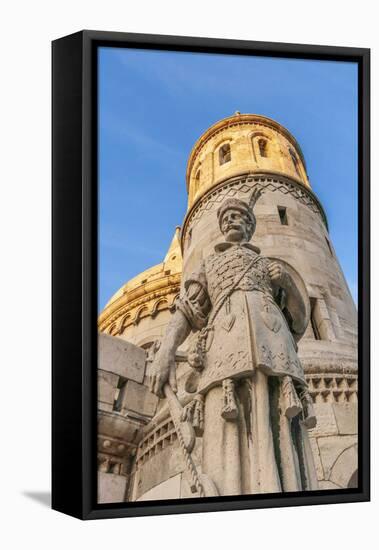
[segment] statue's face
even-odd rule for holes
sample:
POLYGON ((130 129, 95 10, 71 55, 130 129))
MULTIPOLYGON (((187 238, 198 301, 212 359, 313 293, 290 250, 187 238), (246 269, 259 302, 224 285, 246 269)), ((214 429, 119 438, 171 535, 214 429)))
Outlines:
POLYGON ((248 218, 244 213, 237 209, 231 209, 233 208, 227 210, 224 214, 222 218, 221 225, 221 230, 226 240, 232 242, 237 242, 246 241, 250 240, 252 233, 252 226, 248 218))

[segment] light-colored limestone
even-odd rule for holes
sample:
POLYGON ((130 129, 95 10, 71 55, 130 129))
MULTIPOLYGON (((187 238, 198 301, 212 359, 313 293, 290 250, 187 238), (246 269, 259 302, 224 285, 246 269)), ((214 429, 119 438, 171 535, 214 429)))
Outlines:
POLYGON ((338 430, 333 408, 331 404, 315 403, 314 406, 315 412, 317 419, 317 424, 315 428, 309 431, 312 437, 331 435, 329 436, 338 434, 338 430))
POLYGON ((309 438, 313 454, 315 466, 316 467, 317 477, 319 481, 323 480, 325 476, 324 475, 323 465, 322 464, 319 450, 317 442, 317 438, 311 437, 309 438))
POLYGON ((122 405, 122 410, 128 410, 136 412, 140 414, 152 417, 155 413, 157 408, 158 398, 149 391, 144 385, 138 384, 130 380, 126 383, 126 387, 122 405))
POLYGON ((258 115, 246 114, 240 114, 222 120, 210 127, 199 139, 194 146, 188 161, 186 178, 189 197, 189 207, 208 190, 215 186, 218 182, 246 172, 253 172, 262 171, 287 174, 309 187, 309 183, 306 173, 304 160, 299 146, 296 141, 287 130, 275 121, 258 115), (225 144, 229 144, 231 152, 230 161, 220 165, 219 156, 220 148, 225 144), (264 140, 266 145, 266 151, 260 151, 259 140, 264 140))
POLYGON ((120 377, 110 372, 99 369, 98 376, 98 400, 102 408, 106 407, 108 410, 112 411, 114 403, 116 397, 117 385, 120 377))
POLYGON ((358 464, 357 447, 357 443, 347 448, 340 454, 338 458, 334 463, 329 476, 330 481, 337 484, 342 487, 357 486, 351 481, 357 470, 358 464))
MULTIPOLYGON (((356 436, 332 436, 330 437, 321 437, 317 438, 317 441, 323 466, 326 481, 330 479, 332 469, 337 460, 345 450, 356 444, 356 436)), ((357 462, 355 462, 355 469, 357 466, 357 462)))
MULTIPOLYGON (((175 354, 179 345, 186 340, 191 330, 199 334, 188 352, 188 364, 199 374, 198 397, 205 406, 198 411, 204 427, 203 440, 202 475, 206 474, 216 493, 222 495, 308 490, 317 489, 317 480, 307 434, 301 422, 314 425, 315 420, 302 366, 297 356, 294 341, 301 338, 309 319, 308 295, 300 276, 287 264, 259 254, 259 250, 250 243, 256 226, 253 208, 262 195, 261 186, 255 186, 247 201, 234 198, 225 199, 217 211, 219 230, 225 240, 216 245, 212 254, 206 256, 193 272, 185 272, 186 282, 177 303, 177 308, 154 359, 150 374, 150 389, 158 395, 167 394, 165 389, 175 367, 175 354), (300 475, 299 459, 307 475, 300 475), (278 295, 283 296, 279 304, 275 300, 278 295), (285 314, 291 319, 287 324, 285 314), (280 453, 274 451, 277 444, 280 453)), ((195 466, 190 462, 190 475, 197 493, 201 496, 207 496, 205 486, 201 485, 195 466)), ((187 453, 186 462, 191 460, 187 453)))
POLYGON ((125 501, 126 478, 115 474, 99 472, 98 475, 98 491, 99 497, 98 502, 102 504, 111 503, 117 503, 125 501))
MULTIPOLYGON (((262 255, 284 261, 304 280, 307 291, 314 304, 313 319, 299 343, 299 356, 304 367, 317 419, 317 425, 310 433, 310 441, 320 489, 330 489, 351 486, 357 475, 357 319, 356 310, 329 236, 324 211, 310 187, 301 150, 295 139, 278 123, 256 115, 235 115, 217 123, 202 135, 194 147, 189 159, 187 171, 188 209, 181 231, 177 230, 164 262, 145 271, 124 285, 112 298, 99 318, 99 331, 119 336, 125 340, 146 348, 156 340, 161 340, 170 321, 174 302, 180 291, 182 269, 188 274, 213 251, 214 245, 220 238, 216 212, 222 202, 233 197, 246 200, 254 186, 259 185, 265 190, 255 209, 257 225, 252 243, 260 247, 262 255), (219 148, 230 145, 230 161, 219 164, 219 148), (278 207, 286 207, 287 224, 281 224, 278 207), (259 141, 262 137, 267 140, 265 155, 261 154, 259 141), (315 338, 314 326, 322 339, 315 338)), ((129 500, 152 498, 183 498, 195 496, 190 489, 185 465, 165 400, 160 400, 156 410, 146 393, 150 367, 137 369, 128 365, 129 356, 119 370, 112 365, 113 360, 110 353, 103 367, 101 354, 99 365, 108 375, 100 373, 99 390, 99 452, 101 456, 122 457, 126 474, 115 476, 120 478, 120 486, 131 484, 126 492, 129 500), (126 378, 122 411, 113 411, 112 391, 117 396, 118 376, 126 378), (123 440, 127 449, 121 453, 117 451, 123 440), (106 441, 110 442, 107 448, 102 447, 106 441)), ((181 347, 181 357, 177 372, 180 399, 185 406, 196 393, 196 377, 186 361, 190 337, 181 347)), ((198 436, 192 456, 197 470, 201 474, 203 461, 203 438, 198 436)), ((142 361, 144 351, 139 349, 137 364, 142 361)))
POLYGON ((138 501, 142 501, 164 499, 177 499, 181 497, 181 482, 182 474, 178 474, 160 483, 154 487, 143 494, 140 498, 136 499, 138 501))
POLYGON ((100 333, 98 337, 99 363, 101 370, 113 373, 127 379, 142 383, 145 372, 145 354, 144 350, 119 338, 100 333))
MULTIPOLYGON (((140 338, 140 324, 147 320, 155 320, 157 316, 162 317, 162 313, 167 313, 173 305, 175 299, 179 292, 182 266, 182 254, 179 240, 180 228, 177 227, 171 244, 163 262, 145 271, 129 281, 112 297, 100 315, 98 321, 99 330, 108 334, 120 336, 130 342, 134 342, 133 333, 138 333, 137 341, 138 345, 142 345, 140 338)), ((152 323, 156 331, 156 322, 152 323)))
POLYGON ((320 481, 319 484, 319 488, 323 490, 332 490, 344 488, 342 487, 328 480, 329 481, 320 481))
POLYGON ((357 403, 333 403, 333 409, 337 424, 339 435, 348 435, 357 434, 358 426, 357 424, 358 420, 358 416, 357 403))

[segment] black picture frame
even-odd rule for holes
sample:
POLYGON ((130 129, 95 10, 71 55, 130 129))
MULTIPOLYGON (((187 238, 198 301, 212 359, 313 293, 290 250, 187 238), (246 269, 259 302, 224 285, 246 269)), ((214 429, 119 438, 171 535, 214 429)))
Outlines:
POLYGON ((52 363, 52 509, 83 519, 88 519, 292 506, 369 501, 370 495, 370 189, 370 49, 171 36, 92 31, 85 30, 52 42, 52 94, 53 98, 52 147, 53 218, 52 363), (359 473, 358 488, 289 494, 261 495, 114 504, 96 504, 96 425, 97 351, 97 48, 105 46, 151 49, 341 61, 358 62, 359 100, 359 160, 358 164, 359 200, 359 276, 358 280, 359 360, 359 473))

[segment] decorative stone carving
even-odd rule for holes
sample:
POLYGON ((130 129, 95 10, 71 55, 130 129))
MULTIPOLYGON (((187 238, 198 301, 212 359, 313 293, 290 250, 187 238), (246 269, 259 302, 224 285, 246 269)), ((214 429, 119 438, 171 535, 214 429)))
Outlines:
POLYGON ((349 369, 343 368, 340 372, 336 372, 337 368, 330 369, 326 372, 320 372, 320 367, 317 374, 307 374, 306 379, 309 389, 309 393, 313 402, 318 404, 325 403, 357 403, 357 393, 358 389, 357 384, 357 373, 350 369, 353 372, 345 372, 349 369))
POLYGON ((147 270, 124 285, 120 290, 110 301, 100 315, 98 323, 100 331, 115 335, 127 335, 130 327, 138 326, 142 319, 148 317, 155 319, 161 311, 170 310, 180 289, 182 258, 179 240, 180 228, 177 227, 169 249, 163 262, 147 270))
POLYGON ((234 383, 233 379, 227 379, 229 378, 223 380, 222 384, 223 390, 223 406, 221 412, 221 416, 226 420, 236 420, 238 416, 238 407, 236 401, 234 383))
MULTIPOLYGON (((181 233, 178 228, 164 261, 127 282, 111 299, 99 317, 99 330, 122 338, 147 349, 146 370, 144 360, 138 375, 144 374, 142 384, 113 373, 112 361, 105 361, 105 371, 99 362, 99 496, 101 503, 156 498, 190 498, 202 495, 243 494, 317 487, 316 472, 320 489, 354 487, 357 481, 357 338, 356 311, 327 232, 327 221, 321 205, 311 188, 301 150, 294 138, 280 125, 261 116, 239 114, 216 123, 196 141, 187 168, 188 210, 181 233), (220 238, 216 211, 232 198, 247 202, 256 184, 266 193, 257 206, 258 226, 254 238, 266 255, 243 279, 212 320, 211 312, 215 310, 217 293, 223 295, 236 273, 254 257, 254 250, 241 246, 244 251, 237 259, 232 245, 227 263, 227 250, 212 250, 220 238), (196 440, 184 437, 184 447, 194 467, 200 493, 192 479, 191 464, 183 452, 167 401, 146 392, 157 349, 151 343, 162 338, 167 325, 182 312, 182 337, 190 326, 192 333, 173 357, 165 352, 165 348, 176 348, 178 333, 169 327, 160 359, 166 365, 165 376, 177 392, 179 423, 195 433, 196 440), (265 272, 272 261, 288 273, 304 302, 312 297, 311 308, 303 316, 308 327, 303 336, 286 307, 292 292, 276 293, 257 302, 235 297, 258 292, 264 297, 273 290, 272 280, 265 281, 265 272), (293 339, 294 356, 273 348, 273 340, 283 341, 283 325, 293 339), (257 365, 257 348, 263 363, 282 365, 283 371, 274 375, 257 365), (220 166, 217 154, 219 146, 230 143, 231 159, 220 166), (255 337, 258 315, 260 328, 272 335, 266 343, 255 337), (254 139, 263 135, 268 140, 266 148, 260 148, 254 139), (185 288, 192 271, 204 273, 185 288), (296 470, 296 460, 301 472, 301 485, 296 470), (182 258, 180 247, 185 252, 183 277, 182 258), (281 214, 279 210, 285 210, 285 224, 281 214)), ((156 390, 162 398, 167 392, 156 390)))
POLYGON ((323 209, 316 197, 310 189, 306 189, 300 184, 283 176, 274 177, 267 175, 255 176, 257 175, 246 175, 227 179, 225 182, 221 182, 201 198, 188 213, 183 225, 182 236, 182 243, 184 243, 188 232, 193 225, 199 220, 204 213, 215 209, 224 201, 229 198, 233 198, 237 193, 244 198, 250 193, 252 185, 258 185, 266 191, 279 191, 285 195, 288 194, 292 195, 296 200, 310 208, 312 212, 319 214, 327 227, 327 221, 323 209))
POLYGON ((185 406, 183 410, 182 416, 182 420, 191 422, 196 436, 200 438, 203 434, 204 424, 204 398, 201 394, 197 394, 192 401, 185 406))
POLYGON ((142 436, 142 427, 146 425, 155 414, 158 398, 150 393, 143 383, 145 375, 146 358, 144 350, 122 339, 105 334, 100 334, 98 339, 99 351, 98 402, 98 435, 97 439, 98 453, 98 477, 99 503, 123 501, 131 478, 132 466, 139 442, 142 436))
MULTIPOLYGON (((220 495, 313 489, 317 487, 317 477, 306 428, 307 424, 314 424, 314 412, 311 408, 312 400, 308 393, 303 369, 298 357, 294 335, 303 333, 308 322, 304 300, 292 277, 280 262, 272 261, 260 255, 260 250, 249 243, 256 224, 253 209, 262 192, 261 187, 254 187, 249 203, 233 198, 223 202, 217 213, 220 229, 226 240, 215 247, 215 252, 204 259, 193 274, 184 274, 183 290, 177 304, 177 308, 150 369, 150 389, 159 396, 165 395, 172 401, 168 383, 176 392, 175 357, 176 348, 187 338, 191 329, 199 334, 193 350, 189 350, 190 362, 198 372, 198 391, 204 398, 204 418, 202 472, 212 480, 220 495)), ((194 404, 188 404, 181 417, 193 420, 194 404)))

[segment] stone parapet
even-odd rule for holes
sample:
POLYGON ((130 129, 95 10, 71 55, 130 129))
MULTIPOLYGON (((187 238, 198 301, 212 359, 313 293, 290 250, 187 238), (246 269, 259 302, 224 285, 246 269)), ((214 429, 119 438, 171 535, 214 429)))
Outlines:
POLYGON ((156 412, 158 398, 150 392, 144 384, 146 364, 146 354, 144 350, 124 340, 104 334, 99 334, 98 339, 99 354, 98 377, 98 424, 97 435, 98 457, 98 480, 99 502, 117 502, 125 500, 125 494, 127 490, 134 458, 142 433, 141 428, 147 424, 156 412))

